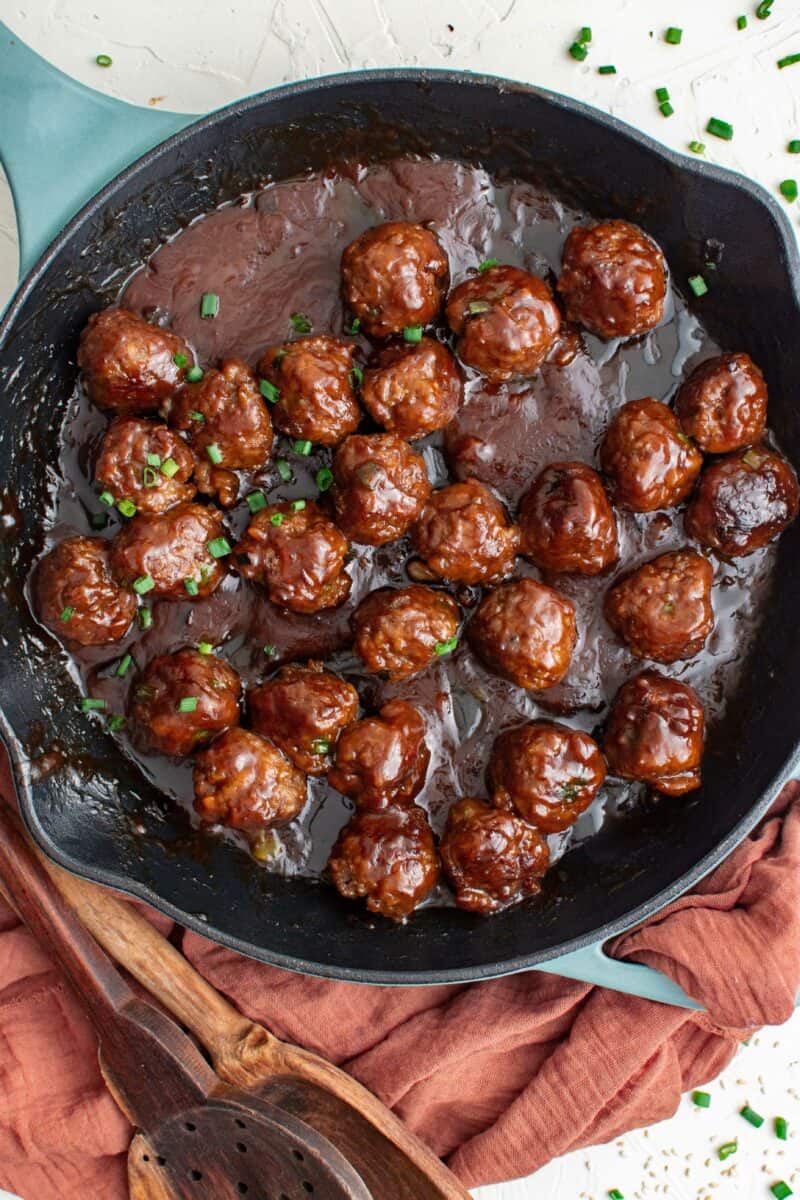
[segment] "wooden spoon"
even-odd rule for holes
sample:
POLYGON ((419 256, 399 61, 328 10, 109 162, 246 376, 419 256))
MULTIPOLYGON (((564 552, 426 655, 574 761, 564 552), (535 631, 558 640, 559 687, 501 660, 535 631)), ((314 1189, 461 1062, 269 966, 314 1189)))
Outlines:
POLYGON ((386 1179, 391 1179, 391 1200, 469 1200, 469 1194, 442 1162, 380 1101, 350 1076, 317 1055, 279 1040, 262 1027, 244 1016, 207 983, 167 940, 129 905, 106 890, 70 874, 40 856, 53 881, 100 944, 195 1035, 210 1053, 217 1075, 228 1083, 260 1094, 315 1128, 341 1150, 376 1198, 386 1197, 386 1179))
POLYGON ((113 1096, 138 1130, 127 1155, 131 1200, 213 1200, 245 1196, 253 1200, 308 1200, 311 1195, 332 1200, 375 1200, 388 1194, 385 1189, 373 1197, 352 1167, 322 1134, 260 1097, 224 1083, 212 1071, 189 1038, 172 1021, 150 1003, 136 996, 57 891, 18 831, 10 809, 0 803, 0 883, 20 917, 57 962, 87 1008, 100 1041, 101 1068, 113 1096))

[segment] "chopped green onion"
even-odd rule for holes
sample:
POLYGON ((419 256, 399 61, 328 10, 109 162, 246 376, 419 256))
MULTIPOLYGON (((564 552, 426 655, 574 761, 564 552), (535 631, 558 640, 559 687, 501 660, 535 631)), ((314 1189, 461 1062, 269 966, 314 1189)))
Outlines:
POLYGON ((613 75, 617 73, 616 68, 614 65, 609 64, 598 67, 597 72, 600 75, 613 75))
POLYGON ((403 332, 403 337, 406 342, 413 343, 418 343, 422 340, 423 332, 423 325, 412 325, 404 327, 403 332))
POLYGON ((251 514, 255 514, 267 506, 267 500, 263 491, 257 490, 247 495, 246 500, 251 514))
POLYGON ((200 579, 201 583, 206 582, 211 572, 211 566, 203 562, 200 566, 200 579))
POLYGON ((725 1161, 738 1151, 738 1141, 734 1140, 720 1146, 717 1153, 720 1161, 725 1161))
POLYGON ((213 653, 214 647, 211 643, 203 641, 198 644, 197 649, 200 654, 206 655, 210 655, 213 653))
POLYGON ((761 0, 761 1, 756 9, 756 17, 762 20, 767 19, 770 15, 770 11, 775 0, 761 0))
POLYGON ((689 143, 689 148, 693 153, 698 154, 704 154, 706 147, 704 143, 694 140, 689 143))
POLYGON ((571 44, 568 52, 575 60, 581 62, 585 60, 588 54, 588 48, 579 42, 577 41, 571 44))
POLYGON ((155 586, 155 582, 150 575, 145 575, 137 578, 134 582, 132 586, 135 593, 139 595, 143 595, 151 591, 155 586))
POLYGON ((708 287, 702 275, 698 274, 689 277, 687 281, 690 288, 694 295, 699 298, 708 293, 708 287))
POLYGON ((297 333, 307 333, 311 331, 312 325, 308 317, 304 313, 297 312, 290 314, 290 322, 297 333))
POLYGON ((316 738, 311 743, 311 749, 316 754, 326 754, 330 748, 330 741, 326 738, 316 738))
POLYGON ((793 1191, 785 1181, 779 1181, 770 1187, 770 1191, 775 1198, 775 1200, 787 1200, 787 1198, 793 1195, 793 1191))
POLYGON ((774 1119, 774 1129, 776 1137, 780 1140, 784 1141, 788 1140, 788 1123, 786 1119, 779 1116, 774 1119))
POLYGON ((669 101, 665 101, 659 105, 660 111, 665 118, 667 118, 674 114, 674 108, 669 101))
POLYGON ((272 526, 278 527, 283 524, 284 517, 281 512, 276 512, 272 514, 270 519, 272 526))
POLYGON ((109 507, 113 506, 115 502, 112 494, 107 490, 100 493, 98 497, 99 502, 109 507))
POLYGON ((222 461, 223 456, 219 446, 215 443, 211 443, 206 448, 206 452, 209 459, 214 465, 219 465, 222 461))
POLYGON ((737 19, 736 25, 738 30, 742 30, 746 29, 748 24, 748 20, 746 15, 740 15, 737 19))
POLYGON ((674 27, 670 27, 665 31, 664 39, 667 44, 673 45, 677 45, 681 43, 683 31, 681 28, 674 27))
POLYGON ((665 87, 660 87, 655 90, 656 99, 660 103, 662 103, 669 100, 669 90, 665 87))
POLYGON ((777 67, 781 69, 795 64, 800 63, 800 53, 794 53, 777 60, 777 67))
POLYGON ((117 507, 118 511, 124 516, 130 518, 136 514, 137 509, 135 504, 129 499, 124 499, 118 502, 117 507))
POLYGON ((787 152, 793 154, 800 154, 800 139, 793 139, 788 142, 787 148, 787 152))
POLYGON ((65 623, 69 621, 74 614, 75 610, 74 606, 65 606, 62 610, 59 616, 60 621, 65 623))
POLYGON ((749 1123, 756 1128, 760 1128, 764 1123, 764 1118, 752 1109, 749 1105, 745 1105, 740 1111, 740 1115, 749 1123))
POLYGON ((711 1094, 699 1090, 692 1093, 692 1100, 695 1105, 700 1108, 709 1108, 711 1104, 711 1094))
POLYGON ((232 548, 226 537, 218 537, 207 542, 207 548, 210 554, 216 559, 222 558, 231 553, 232 548))
POLYGON ((357 365, 350 369, 349 375, 352 386, 360 386, 363 382, 363 370, 357 365))
POLYGON ((279 459, 276 463, 276 468, 281 478, 285 483, 292 479, 293 475, 292 469, 289 463, 283 459, 279 459))
POLYGON ((104 529, 108 524, 108 516, 104 513, 93 513, 90 517, 90 522, 93 529, 100 530, 104 529))
POLYGON ((180 469, 178 463, 173 458, 169 457, 161 464, 160 471, 167 479, 172 479, 180 469))
POLYGON ((473 300, 468 302, 467 307, 469 315, 474 316, 490 311, 492 304, 487 300, 483 299, 481 300, 473 300))
POLYGON ((291 502, 291 510, 294 512, 298 512, 303 511, 306 507, 306 500, 302 499, 298 499, 291 502))
POLYGON ((108 717, 106 725, 107 729, 111 732, 118 732, 125 726, 125 716, 115 714, 108 717))
POLYGON ((153 467, 146 466, 143 471, 143 486, 146 488, 151 488, 157 485, 158 479, 156 471, 153 467))
POLYGON ((106 705, 106 701, 103 699, 89 698, 83 698, 80 706, 82 712, 99 711, 105 709, 106 705))
POLYGON ((199 593, 199 586, 197 581, 194 578, 190 577, 184 580, 185 589, 188 595, 193 596, 197 596, 199 593))
POLYGON ((263 646, 263 653, 268 657, 275 657, 277 653, 277 649, 276 644, 268 643, 263 646))
POLYGON ((492 268, 500 265, 499 259, 487 258, 478 264, 478 271, 482 273, 492 268))
POLYGON ((624 1200, 624 1197, 620 1190, 616 1188, 612 1188, 608 1193, 609 1200, 624 1200))
POLYGON ((181 713, 191 713, 195 712, 198 706, 198 697, 182 697, 178 704, 178 711, 181 713))
POLYGON ((154 468, 160 468, 161 464, 161 460, 159 455, 152 453, 148 453, 146 457, 147 465, 154 468))
POLYGON ((344 326, 344 332, 349 335, 353 336, 357 334, 360 328, 361 324, 360 318, 354 317, 349 326, 344 326))
POLYGON ((707 132, 723 140, 732 140, 734 133, 733 127, 730 123, 715 117, 711 117, 708 122, 706 128, 707 132))
POLYGON ((448 655, 454 651, 458 644, 458 637, 453 637, 445 641, 436 643, 434 648, 436 656, 443 656, 448 655))
POLYGON ((108 68, 111 67, 113 60, 108 54, 102 53, 97 55, 95 60, 97 65, 104 68, 108 68))
POLYGON ((592 40, 592 34, 591 27, 586 26, 582 27, 578 36, 577 41, 582 44, 590 43, 592 40))
POLYGON ((308 440, 297 440, 292 443, 292 448, 294 452, 302 456, 310 456, 312 449, 312 443, 308 440))
POLYGON ((273 404, 278 401, 280 394, 280 390, 270 381, 262 378, 259 382, 259 389, 261 394, 269 403, 273 404))
POLYGON ((218 295, 214 293, 206 293, 201 296, 200 313, 201 319, 207 319, 214 318, 218 315, 220 306, 220 300, 218 295))
POLYGON ((152 611, 146 607, 141 607, 138 612, 138 620, 141 630, 148 630, 152 625, 152 611))
POLYGON ((198 365, 193 365, 188 370, 186 374, 186 378, 188 382, 195 383, 201 381, 204 375, 203 371, 198 365))
POLYGON ((331 469, 327 467, 322 467, 317 473, 315 478, 318 489, 322 492, 328 491, 333 481, 333 473, 331 469))
POLYGON ((798 197, 798 185, 795 179, 790 178, 782 181, 779 185, 779 190, 782 195, 788 202, 793 203, 798 197))
POLYGON ((188 356, 181 352, 179 352, 173 355, 173 362, 180 370, 188 366, 188 356))
POLYGON ((189 419, 195 422, 201 423, 205 421, 205 415, 201 412, 197 410, 189 410, 188 415, 189 419))
POLYGON ((118 665, 116 671, 116 675, 119 677, 123 677, 127 672, 133 662, 132 655, 129 653, 123 656, 118 665))

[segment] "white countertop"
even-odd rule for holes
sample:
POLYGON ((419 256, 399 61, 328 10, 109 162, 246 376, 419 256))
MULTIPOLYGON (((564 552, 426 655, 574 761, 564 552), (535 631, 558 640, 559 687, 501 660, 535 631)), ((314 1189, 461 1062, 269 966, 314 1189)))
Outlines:
MULTIPOLYGON (((785 153, 788 140, 800 137, 800 65, 779 72, 774 63, 783 55, 800 51, 800 0, 776 0, 769 20, 756 20, 754 0, 467 0, 227 0, 214 3, 180 0, 30 0, 25 4, 0 0, 0 17, 37 51, 83 82, 131 102, 200 113, 286 80, 363 67, 416 65, 479 70, 533 82, 598 105, 682 151, 692 139, 706 143, 708 158, 753 176, 775 194, 780 179, 800 176, 800 157, 785 153), (593 40, 589 57, 581 64, 568 57, 567 48, 582 25, 592 26, 593 40), (724 143, 703 132, 710 115, 733 123, 735 139, 724 143), (653 92, 667 85, 676 114, 666 120, 659 112, 653 92), (665 44, 662 33, 669 24, 685 30, 679 47, 665 44), (94 64, 97 53, 111 54, 114 65, 105 70, 94 64), (617 75, 598 76, 596 67, 614 63, 617 75), (735 18, 748 15, 748 29, 738 32, 735 18)), ((770 1200, 769 1186, 782 1177, 800 1194, 800 1014, 785 1027, 758 1035, 714 1085, 712 1108, 698 1111, 687 1098, 673 1119, 607 1146, 569 1155, 525 1181, 478 1190, 479 1200, 603 1200, 613 1187, 632 1200, 770 1200), (761 1131, 751 1128, 736 1114, 746 1101, 768 1118, 761 1131), (777 1142, 770 1125, 775 1115, 786 1116, 792 1129, 789 1142, 777 1142), (716 1158, 717 1146, 738 1136, 739 1152, 723 1164, 716 1158)), ((16 235, 9 193, 0 179, 0 304, 12 289, 16 278, 16 235)), ((800 206, 786 206, 798 230, 800 206)))

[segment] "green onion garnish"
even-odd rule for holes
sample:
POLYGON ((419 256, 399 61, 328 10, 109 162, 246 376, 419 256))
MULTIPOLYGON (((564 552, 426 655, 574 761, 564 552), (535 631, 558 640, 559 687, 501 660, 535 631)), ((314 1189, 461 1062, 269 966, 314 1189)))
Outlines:
POLYGON ((798 185, 795 179, 790 178, 782 181, 779 185, 779 190, 782 195, 788 202, 793 203, 798 197, 798 185))
POLYGON ((624 1200, 624 1197, 620 1190, 616 1188, 612 1188, 608 1193, 609 1200, 624 1200))
POLYGON ((458 644, 458 637, 453 637, 445 641, 436 643, 434 648, 436 656, 443 656, 448 655, 454 651, 458 644))
POLYGON ((214 648, 212 644, 208 642, 203 641, 198 644, 197 649, 200 654, 207 655, 212 655, 214 648))
POLYGON ((609 64, 598 67, 597 72, 600 75, 613 75, 617 73, 614 65, 609 64))
POLYGON ((201 423, 205 421, 205 415, 201 412, 197 410, 189 410, 188 415, 189 419, 195 422, 201 423))
POLYGON ((758 19, 764 20, 770 16, 770 11, 775 0, 761 0, 761 1, 756 9, 756 15, 758 19))
POLYGON ((777 60, 777 67, 780 69, 796 64, 800 62, 800 53, 794 53, 777 60))
POLYGON ((105 490, 99 494, 98 498, 99 502, 109 507, 113 506, 115 502, 113 495, 109 491, 105 490))
POLYGON ((353 336, 357 334, 360 328, 361 324, 360 318, 354 317, 349 326, 344 326, 344 332, 349 335, 353 336))
POLYGON ((116 670, 116 675, 121 678, 125 675, 132 664, 133 660, 131 654, 127 653, 120 661, 116 670))
POLYGON ((709 1108, 711 1104, 711 1095, 705 1091, 693 1091, 692 1100, 695 1105, 700 1108, 709 1108))
POLYGON ((793 1195, 793 1191, 785 1181, 778 1181, 770 1187, 770 1191, 775 1198, 775 1200, 787 1200, 787 1198, 793 1195))
POLYGON ((204 373, 202 369, 196 365, 192 365, 187 371, 186 376, 187 382, 195 383, 202 380, 204 373))
POLYGON ((403 337, 406 342, 413 343, 418 343, 422 340, 423 332, 423 325, 413 325, 404 327, 403 332, 403 337))
POLYGON ((749 1105, 745 1105, 740 1111, 740 1115, 749 1123, 756 1128, 760 1128, 764 1123, 764 1118, 752 1109, 749 1105))
POLYGON ((169 457, 161 464, 160 469, 161 473, 168 479, 172 479, 180 469, 178 463, 173 458, 169 457))
POLYGON ((180 370, 188 366, 188 356, 182 352, 178 352, 173 355, 173 362, 180 370))
POLYGON ((669 90, 665 87, 660 87, 655 90, 656 99, 660 104, 669 100, 669 90))
POLYGON ((83 698, 80 707, 82 712, 98 711, 106 708, 106 701, 103 699, 89 698, 83 698))
POLYGON ((143 471, 143 486, 146 488, 151 488, 157 485, 158 479, 156 470, 152 467, 146 466, 143 471))
POLYGON ((206 452, 209 459, 214 465, 219 465, 222 461, 223 456, 219 446, 215 443, 211 443, 206 448, 206 452))
POLYGON ((293 475, 292 469, 289 463, 283 459, 276 460, 276 468, 281 478, 285 483, 291 480, 293 475))
POLYGON ((118 511, 124 516, 130 518, 136 514, 137 509, 135 504, 129 499, 124 499, 118 502, 117 507, 118 511))
POLYGON ((329 489, 333 481, 333 473, 331 469, 327 467, 322 467, 317 473, 315 478, 316 484, 321 493, 329 489))
POLYGON ((60 621, 65 623, 69 621, 74 614, 75 610, 74 606, 65 606, 62 610, 59 616, 60 621))
POLYGON ((585 26, 581 28, 578 36, 577 41, 582 44, 590 43, 592 40, 592 32, 591 27, 585 26))
POLYGON ((351 383, 353 387, 360 386, 363 382, 363 371, 358 365, 352 367, 349 373, 351 383))
POLYGON ((581 62, 585 60, 588 54, 588 48, 579 42, 577 41, 571 44, 568 52, 575 60, 581 62))
POLYGON ((152 453, 148 453, 146 457, 147 465, 154 468, 160 468, 161 464, 161 460, 159 455, 152 453))
POLYGON ((659 105, 659 109, 664 117, 667 118, 674 114, 674 109, 672 105, 669 101, 665 101, 659 105))
POLYGON ((272 383, 268 380, 262 378, 259 382, 259 389, 261 394, 269 403, 273 404, 278 401, 280 394, 279 389, 272 383))
POLYGON ((294 452, 302 456, 307 456, 311 454, 312 449, 312 445, 311 441, 305 440, 297 440, 292 443, 292 448, 294 452))
POLYGON ((730 123, 715 117, 709 119, 706 128, 707 132, 723 140, 732 140, 734 133, 733 127, 730 123))
POLYGON ((290 507, 293 512, 298 512, 304 510, 306 506, 306 500, 302 499, 298 499, 293 501, 292 500, 290 507))
POLYGON ((220 306, 220 300, 218 295, 214 293, 206 293, 201 296, 200 315, 202 319, 214 318, 218 315, 220 306))
POLYGON ((311 743, 311 749, 316 754, 326 754, 330 748, 330 741, 326 738, 316 738, 311 743))
POLYGON ((232 548, 226 537, 218 537, 207 542, 207 548, 210 554, 216 559, 222 558, 231 553, 232 548))
POLYGON ((701 297, 708 292, 708 287, 702 275, 698 274, 689 277, 687 281, 691 290, 696 297, 701 297))
POLYGON ((720 1146, 717 1153, 720 1161, 725 1161, 738 1151, 738 1141, 734 1140, 720 1146))
POLYGON ((150 575, 145 575, 137 578, 134 582, 132 586, 135 593, 139 595, 143 595, 151 591, 155 586, 155 582, 150 575))
POLYGON ((704 143, 694 140, 689 143, 689 148, 693 153, 698 154, 704 154, 706 147, 704 143))
POLYGON ((492 258, 487 258, 478 264, 478 271, 482 273, 492 268, 500 265, 499 260, 492 258))
POLYGON ((275 657, 277 653, 277 649, 276 644, 268 643, 263 646, 263 653, 268 657, 275 657))
POLYGON ((90 522, 93 529, 100 530, 104 529, 108 524, 108 516, 104 513, 94 513, 90 515, 90 522))
POLYGON ((281 512, 273 513, 270 519, 272 526, 278 527, 283 524, 284 517, 281 512))
POLYGON ((152 625, 152 613, 150 609, 146 607, 141 607, 138 611, 138 620, 141 630, 148 630, 152 625))
POLYGON ((247 495, 246 500, 251 514, 255 514, 267 506, 267 500, 263 491, 257 490, 247 495))
POLYGON ((107 68, 111 67, 113 60, 108 54, 102 53, 97 55, 95 60, 97 65, 104 68, 107 68))
POLYGON ((307 333, 311 331, 312 325, 308 317, 304 313, 297 312, 290 314, 290 322, 297 333, 307 333))
POLYGON ((774 1119, 774 1129, 776 1137, 780 1140, 784 1141, 788 1140, 788 1123, 786 1119, 779 1116, 774 1119))
POLYGON ((673 27, 669 27, 666 31, 664 37, 665 43, 672 45, 677 45, 681 43, 683 30, 681 28, 673 27))
POLYGON ((194 578, 190 577, 184 580, 185 589, 188 595, 193 596, 197 596, 199 593, 199 586, 197 581, 194 578))
POLYGON ((125 726, 125 717, 121 715, 112 715, 108 717, 106 725, 107 729, 111 732, 118 732, 125 726))
POLYGON ((746 29, 748 24, 748 20, 746 15, 740 15, 737 19, 736 25, 738 30, 742 30, 746 29))
POLYGON ((196 711, 198 704, 198 697, 182 697, 178 704, 178 711, 181 713, 191 713, 196 711))

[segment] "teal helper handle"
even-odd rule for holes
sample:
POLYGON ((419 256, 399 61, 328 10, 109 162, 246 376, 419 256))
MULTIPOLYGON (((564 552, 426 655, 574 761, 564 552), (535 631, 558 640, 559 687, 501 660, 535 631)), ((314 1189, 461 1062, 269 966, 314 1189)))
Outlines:
POLYGON ((699 1010, 703 1007, 690 998, 678 984, 659 972, 643 965, 616 960, 605 954, 602 941, 536 966, 538 970, 588 982, 636 996, 680 1007, 699 1010))
POLYGON ((0 155, 14 198, 20 244, 20 278, 24 277, 69 219, 109 180, 152 147, 196 120, 196 116, 140 107, 105 96, 67 76, 29 48, 0 21, 0 155))

